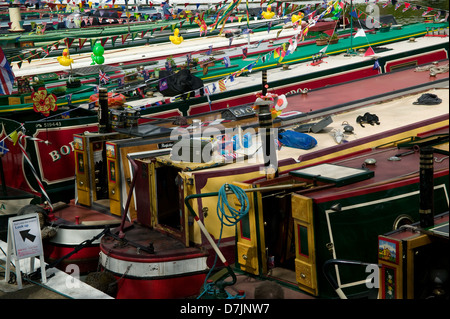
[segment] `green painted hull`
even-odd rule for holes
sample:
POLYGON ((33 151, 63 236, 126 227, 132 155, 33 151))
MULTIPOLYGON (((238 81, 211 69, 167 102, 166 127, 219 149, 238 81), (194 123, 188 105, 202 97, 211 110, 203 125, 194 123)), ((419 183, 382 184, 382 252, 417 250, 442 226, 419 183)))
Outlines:
MULTIPOLYGON (((391 30, 386 33, 377 32, 376 34, 366 34, 367 37, 361 37, 353 38, 352 45, 354 50, 376 46, 406 40, 412 37, 423 37, 427 32, 427 28, 433 27, 438 28, 448 28, 448 23, 441 23, 433 24, 419 23, 405 26, 401 29, 397 30, 391 30)), ((210 69, 206 75, 201 78, 205 81, 213 81, 230 75, 248 66, 252 62, 249 55, 248 59, 236 58, 231 60, 231 64, 236 66, 218 70, 210 69)), ((312 60, 313 55, 317 55, 322 47, 314 45, 309 45, 305 46, 299 46, 295 52, 284 57, 281 63, 288 64, 303 62, 312 60)), ((341 38, 338 43, 329 45, 326 54, 331 55, 343 53, 347 51, 351 46, 351 40, 348 36, 347 38, 341 38)), ((279 58, 275 58, 273 54, 264 63, 260 58, 252 68, 252 71, 257 71, 279 67, 279 58)))
MULTIPOLYGON (((333 259, 327 246, 332 241, 336 254, 335 258, 339 259, 359 261, 376 264, 378 263, 378 235, 392 231, 399 215, 405 215, 411 217, 414 222, 419 222, 419 215, 420 185, 418 179, 416 183, 390 188, 386 190, 338 200, 342 208, 340 213, 330 213, 330 207, 336 203, 335 199, 329 202, 313 204, 314 213, 316 258, 317 265, 323 265, 326 260, 333 259)), ((434 197, 434 214, 437 215, 448 211, 449 178, 448 173, 434 179, 435 188, 434 197)), ((342 286, 358 279, 363 280, 367 278, 369 273, 365 272, 365 267, 339 267, 339 274, 342 286)), ((324 276, 318 276, 319 293, 322 298, 335 298, 336 294, 324 276)), ((367 287, 363 286, 348 288, 344 291, 348 296, 367 291, 367 287)))

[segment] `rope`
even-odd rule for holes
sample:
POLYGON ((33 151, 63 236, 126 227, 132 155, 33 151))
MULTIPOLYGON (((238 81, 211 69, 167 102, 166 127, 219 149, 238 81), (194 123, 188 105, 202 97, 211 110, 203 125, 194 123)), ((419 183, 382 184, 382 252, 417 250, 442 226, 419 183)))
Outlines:
MULTIPOLYGON (((218 193, 218 197, 217 212, 218 217, 221 222, 221 227, 218 241, 217 246, 219 248, 222 237, 223 230, 223 226, 234 226, 248 213, 249 209, 249 203, 247 195, 244 190, 239 187, 234 185, 224 184, 220 189, 218 193), (227 192, 228 188, 236 196, 241 206, 242 207, 238 210, 230 206, 227 197, 227 192), (229 213, 226 212, 227 209, 229 213)), ((210 276, 216 265, 217 259, 218 257, 216 253, 213 265, 205 278, 204 283, 204 289, 202 293, 196 298, 199 299, 206 293, 211 294, 216 291, 211 288, 211 284, 207 282, 210 276)), ((228 299, 233 299, 227 291, 228 299)))
POLYGON ((37 138, 33 138, 25 135, 21 135, 19 138, 19 145, 24 157, 28 163, 37 182, 42 192, 42 193, 47 200, 49 207, 50 205, 50 210, 53 211, 53 206, 49 197, 45 190, 41 180, 40 180, 31 160, 27 153, 23 144, 24 143, 24 139, 27 138, 34 141, 43 142, 47 144, 48 142, 37 138))
POLYGON ((428 71, 432 72, 436 74, 441 73, 445 73, 449 71, 449 65, 447 62, 447 64, 442 66, 428 65, 420 67, 416 67, 415 71, 418 72, 428 71))
POLYGON ((221 187, 218 194, 219 198, 218 199, 217 212, 219 219, 223 225, 228 226, 234 226, 248 213, 249 209, 249 205, 248 198, 245 192, 240 187, 233 185, 226 184, 221 187), (241 208, 238 210, 233 207, 231 207, 228 201, 226 192, 228 187, 237 198, 241 205, 241 208), (228 214, 225 209, 225 207, 229 212, 228 214), (242 204, 245 202, 245 205, 242 204))

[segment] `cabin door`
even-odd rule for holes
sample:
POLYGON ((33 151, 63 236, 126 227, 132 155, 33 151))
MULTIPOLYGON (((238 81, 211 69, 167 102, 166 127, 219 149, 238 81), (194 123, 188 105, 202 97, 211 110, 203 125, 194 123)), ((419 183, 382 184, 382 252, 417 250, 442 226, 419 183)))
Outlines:
POLYGON ((92 200, 90 194, 90 178, 88 156, 88 144, 85 137, 81 135, 74 135, 74 149, 75 163, 76 185, 76 189, 78 201, 80 203, 87 206, 92 206, 92 200))
POLYGON ((294 221, 295 247, 295 265, 296 279, 299 287, 315 296, 318 293, 316 266, 315 246, 313 222, 313 204, 312 199, 298 194, 293 194, 291 198, 292 203, 292 217, 294 221))
MULTIPOLYGON (((236 262, 241 270, 251 274, 259 275, 267 272, 267 261, 265 252, 260 243, 264 243, 264 235, 262 218, 258 209, 258 196, 259 192, 248 192, 249 207, 249 211, 247 215, 243 217, 237 225, 237 233, 236 244, 237 258, 236 262)), ((236 182, 233 184, 243 189, 248 189, 252 187, 252 185, 236 182)), ((237 207, 237 202, 234 203, 237 207)))
POLYGON ((180 173, 181 169, 173 166, 160 163, 156 160, 149 170, 151 175, 150 180, 150 201, 152 209, 152 218, 154 221, 154 227, 167 234, 180 240, 186 247, 189 246, 189 232, 187 215, 184 204, 184 183, 180 173))

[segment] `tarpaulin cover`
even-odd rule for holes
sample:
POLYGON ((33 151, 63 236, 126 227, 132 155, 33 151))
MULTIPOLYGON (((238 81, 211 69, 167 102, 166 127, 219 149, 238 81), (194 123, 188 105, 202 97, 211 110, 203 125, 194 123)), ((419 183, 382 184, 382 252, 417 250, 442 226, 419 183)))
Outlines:
MULTIPOLYGON (((200 93, 203 97, 203 80, 191 74, 191 72, 187 69, 182 69, 176 73, 172 73, 169 71, 160 71, 159 75, 160 83, 160 93, 166 96, 174 96, 186 93, 186 95, 182 98, 186 98, 188 92, 200 89, 200 93), (167 82, 167 88, 163 88, 161 85, 162 80, 167 82)), ((194 92, 190 93, 193 95, 194 92)))
POLYGON ((281 132, 278 134, 278 138, 281 143, 285 146, 302 149, 310 149, 317 145, 317 140, 309 135, 304 133, 297 132, 292 130, 288 130, 281 132))

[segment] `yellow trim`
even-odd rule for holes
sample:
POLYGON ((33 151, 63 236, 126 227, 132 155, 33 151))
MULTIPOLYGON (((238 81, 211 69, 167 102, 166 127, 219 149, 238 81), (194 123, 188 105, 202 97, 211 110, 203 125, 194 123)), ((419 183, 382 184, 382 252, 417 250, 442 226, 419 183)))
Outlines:
POLYGON ((408 283, 406 291, 406 299, 414 299, 414 288, 415 284, 414 279, 415 272, 414 268, 415 254, 415 249, 432 243, 431 238, 427 235, 421 235, 406 241, 406 263, 407 261, 406 268, 406 278, 404 275, 404 279, 408 283))
MULTIPOLYGON (((261 270, 259 269, 257 248, 258 244, 257 235, 256 214, 261 213, 255 209, 253 192, 248 194, 249 207, 248 218, 250 230, 250 238, 248 239, 243 237, 240 225, 237 225, 237 243, 236 247, 237 253, 237 261, 243 271, 257 275, 259 275, 261 270)), ((239 182, 235 182, 232 184, 238 186, 243 189, 248 189, 252 188, 252 184, 246 184, 239 182)), ((263 268, 264 270, 264 262, 262 262, 263 268)), ((264 243, 264 237, 263 240, 264 243)))
POLYGON ((296 253, 295 264, 296 278, 299 288, 316 296, 318 295, 317 278, 317 269, 315 251, 314 229, 313 218, 313 206, 312 199, 305 196, 294 193, 291 198, 292 214, 294 221, 295 245, 296 253), (307 229, 307 234, 308 256, 300 255, 300 241, 299 226, 303 227, 307 229))
POLYGON ((449 120, 443 120, 443 121, 420 127, 394 135, 379 139, 347 149, 328 154, 320 157, 316 157, 312 159, 308 160, 302 162, 302 166, 311 164, 323 161, 341 156, 346 155, 350 152, 354 152, 370 148, 375 148, 381 145, 387 145, 392 143, 392 141, 399 141, 404 140, 411 137, 423 132, 441 128, 449 124, 449 120))

